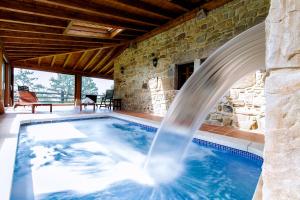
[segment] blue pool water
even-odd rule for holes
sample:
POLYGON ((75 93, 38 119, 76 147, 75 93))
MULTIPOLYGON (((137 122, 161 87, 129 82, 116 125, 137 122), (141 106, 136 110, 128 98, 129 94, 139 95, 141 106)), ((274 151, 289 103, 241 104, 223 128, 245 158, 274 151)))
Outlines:
POLYGON ((154 135, 154 129, 114 118, 103 118, 101 119, 94 119, 27 125, 21 127, 17 152, 11 198, 13 200, 29 200, 33 199, 50 200, 90 200, 94 199, 109 200, 189 200, 210 199, 251 200, 261 171, 262 161, 237 154, 227 148, 218 148, 213 145, 198 144, 194 143, 190 146, 184 164, 184 170, 181 176, 171 183, 157 185, 143 172, 142 167, 154 135))

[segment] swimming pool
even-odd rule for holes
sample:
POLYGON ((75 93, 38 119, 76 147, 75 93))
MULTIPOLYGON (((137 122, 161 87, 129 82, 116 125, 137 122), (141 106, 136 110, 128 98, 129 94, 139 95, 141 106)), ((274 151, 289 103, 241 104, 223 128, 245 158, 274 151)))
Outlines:
POLYGON ((101 118, 21 125, 11 195, 12 200, 40 199, 51 200, 75 199, 128 200, 193 199, 237 199, 246 200, 252 198, 261 171, 262 159, 254 154, 197 139, 193 143, 189 148, 185 162, 185 169, 182 175, 172 183, 167 184, 155 185, 145 176, 141 170, 156 129, 148 126, 110 117, 101 118))

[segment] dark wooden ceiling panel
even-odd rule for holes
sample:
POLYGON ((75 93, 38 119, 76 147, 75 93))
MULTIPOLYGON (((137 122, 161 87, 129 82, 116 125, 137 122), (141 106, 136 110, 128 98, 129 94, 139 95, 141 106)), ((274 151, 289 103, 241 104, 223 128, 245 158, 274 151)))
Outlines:
POLYGON ((223 5, 232 0, 112 0, 23 0, 0 0, 0 43, 4 47, 4 51, 8 59, 14 66, 32 69, 74 74, 81 74, 87 76, 96 76, 106 78, 112 78, 113 72, 114 60, 132 43, 141 41, 167 30, 183 22, 196 16, 198 12, 202 9, 209 11, 223 5))

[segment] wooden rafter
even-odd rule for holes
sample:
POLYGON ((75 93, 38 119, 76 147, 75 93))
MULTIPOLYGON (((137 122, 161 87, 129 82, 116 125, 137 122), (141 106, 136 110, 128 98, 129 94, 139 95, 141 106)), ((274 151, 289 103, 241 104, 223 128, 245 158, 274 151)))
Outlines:
MULTIPOLYGON (((19 14, 17 14, 13 11, 2 9, 0 13, 0 21, 11 22, 15 22, 25 24, 42 26, 47 27, 61 28, 65 28, 68 24, 68 20, 53 19, 46 17, 41 16, 37 17, 33 14, 22 13, 21 15, 19 14)), ((6 5, 4 4, 1 2, 2 5, 6 5)))
POLYGON ((50 66, 38 66, 34 64, 28 63, 27 63, 24 61, 18 61, 20 62, 15 62, 14 67, 17 68, 21 68, 35 70, 45 71, 58 73, 69 74, 75 75, 76 74, 83 76, 95 77, 99 78, 110 79, 114 78, 111 76, 103 75, 96 73, 87 73, 80 70, 78 70, 63 68, 54 66, 51 68, 48 67, 50 66))
POLYGON ((8 30, 21 31, 30 32, 41 33, 45 33, 62 34, 64 29, 65 28, 49 27, 37 25, 26 24, 11 22, 4 21, 0 21, 0 30, 8 30))
POLYGON ((95 61, 102 52, 104 50, 101 49, 97 51, 94 55, 89 61, 86 65, 84 69, 82 70, 84 71, 91 67, 92 65, 92 63, 93 65, 95 61))
POLYGON ((77 61, 73 68, 74 69, 76 69, 79 65, 80 63, 84 58, 88 52, 89 51, 84 51, 86 52, 83 52, 79 59, 77 61))
POLYGON ((115 47, 111 49, 102 59, 91 71, 92 72, 96 71, 100 68, 101 68, 103 64, 107 62, 108 59, 109 61, 109 59, 113 54, 117 47, 115 47))
POLYGON ((201 1, 204 2, 203 0, 196 0, 193 2, 191 2, 187 0, 170 0, 169 2, 174 4, 175 5, 179 6, 187 11, 191 10, 198 6, 201 1))
POLYGON ((112 44, 113 43, 105 43, 107 44, 99 43, 94 43, 78 41, 65 41, 67 40, 62 41, 58 41, 54 39, 48 40, 43 38, 35 39, 24 38, 12 37, 2 37, 0 35, 0 39, 1 37, 4 45, 9 44, 29 44, 29 45, 33 44, 48 45, 57 45, 76 46, 85 46, 91 48, 95 47, 99 47, 112 44))
POLYGON ((73 0, 72 1, 66 0, 56 0, 52 1, 46 0, 38 0, 36 1, 42 2, 53 5, 60 6, 80 11, 86 13, 94 14, 95 15, 106 16, 116 18, 123 20, 137 22, 141 24, 151 25, 156 26, 161 25, 161 24, 166 22, 164 19, 160 20, 158 20, 154 18, 150 18, 144 15, 133 13, 128 12, 128 11, 117 8, 117 7, 113 8, 104 4, 98 4, 91 1, 73 0))
POLYGON ((38 60, 38 65, 42 64, 41 63, 42 57, 39 57, 38 60))
POLYGON ((54 65, 56 60, 56 55, 54 55, 51 62, 51 69, 54 65))
POLYGON ((110 74, 114 71, 114 67, 113 67, 105 74, 110 74))
POLYGON ((46 4, 38 4, 36 1, 34 5, 20 0, 13 0, 15 1, 7 0, 2 0, 0 7, 1 10, 6 10, 8 9, 12 11, 21 13, 34 14, 40 16, 49 17, 66 20, 78 20, 87 22, 91 22, 99 24, 106 26, 109 26, 117 28, 122 28, 131 29, 135 30, 148 31, 152 29, 149 25, 145 26, 127 22, 121 22, 117 20, 107 17, 101 17, 83 13, 79 13, 71 9, 67 10, 61 7, 58 9, 54 7, 51 7, 46 4))
POLYGON ((16 65, 23 66, 28 68, 52 71, 64 73, 73 73, 93 75, 99 74, 112 77, 113 71, 114 61, 125 49, 129 44, 142 41, 169 29, 197 16, 201 9, 208 11, 223 5, 232 0, 129 0, 71 0, 0 0, 0 39, 5 51, 5 55, 10 61, 12 65, 16 65))
POLYGON ((70 59, 72 54, 67 54, 67 55, 62 67, 65 68, 68 63, 70 59))
POLYGON ((46 40, 63 41, 73 41, 89 43, 101 43, 99 44, 106 43, 119 43, 114 39, 109 38, 107 39, 87 38, 81 37, 71 36, 59 34, 45 33, 36 33, 30 32, 32 33, 26 32, 17 31, 7 30, 0 30, 0 35, 1 37, 18 38, 38 39, 46 40))
MULTIPOLYGON (((75 53, 84 52, 96 50, 108 48, 121 46, 125 44, 120 44, 118 45, 109 45, 107 46, 94 48, 86 50, 80 50, 72 52, 65 53, 55 54, 46 55, 43 57, 50 57, 54 55, 58 56, 59 55, 64 55, 70 53, 75 53)), ((27 58, 26 60, 28 60, 27 58)))
POLYGON ((129 0, 131 1, 125 0, 108 0, 111 2, 117 3, 122 6, 126 7, 130 7, 134 9, 136 9, 143 12, 155 15, 159 17, 162 17, 166 19, 171 19, 177 16, 176 13, 173 12, 169 10, 162 9, 161 7, 150 4, 137 0, 129 0))
POLYGON ((109 60, 110 61, 106 63, 98 72, 98 73, 102 73, 106 74, 107 70, 108 68, 109 70, 109 67, 113 65, 115 58, 116 58, 128 47, 126 46, 122 46, 118 48, 111 56, 109 60))

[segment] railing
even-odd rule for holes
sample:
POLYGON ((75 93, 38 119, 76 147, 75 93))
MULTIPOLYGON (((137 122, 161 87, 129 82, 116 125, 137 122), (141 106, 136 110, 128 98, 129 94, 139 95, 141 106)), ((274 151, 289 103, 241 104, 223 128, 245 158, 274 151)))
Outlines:
MULTIPOLYGON (((67 104, 74 103, 74 94, 66 94, 63 92, 35 92, 39 100, 39 102, 44 103, 62 104, 67 104)), ((18 100, 18 95, 17 91, 14 91, 14 101, 17 102, 18 100)), ((102 97, 105 95, 97 95, 97 102, 100 102, 102 97)), ((82 94, 82 99, 86 98, 85 97, 85 94, 82 94)))
MULTIPOLYGON (((39 102, 44 103, 62 104, 65 104, 74 103, 74 94, 66 94, 63 92, 35 92, 37 97, 39 100, 39 102)), ((14 93, 14 101, 17 102, 18 100, 18 94, 16 90, 14 93)))

